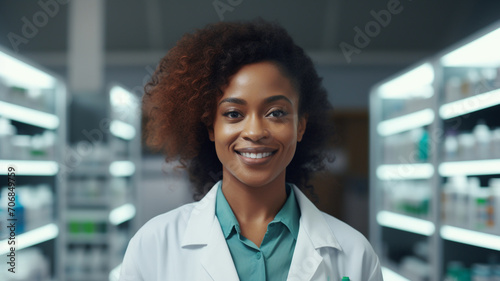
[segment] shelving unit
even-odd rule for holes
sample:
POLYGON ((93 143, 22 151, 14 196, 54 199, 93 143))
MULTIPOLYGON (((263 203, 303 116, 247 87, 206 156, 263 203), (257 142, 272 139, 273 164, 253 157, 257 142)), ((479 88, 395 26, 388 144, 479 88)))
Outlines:
MULTIPOLYGON (((140 151, 139 124, 140 120, 139 101, 134 95, 119 85, 111 85, 109 89, 109 105, 107 117, 100 122, 108 126, 100 126, 100 133, 106 136, 105 141, 90 143, 92 148, 88 154, 76 168, 71 173, 69 184, 71 188, 67 190, 67 207, 65 237, 66 242, 65 249, 66 262, 65 267, 65 280, 94 280, 99 281, 110 280, 110 275, 113 269, 119 267, 128 242, 136 228, 135 221, 139 178, 137 172, 140 161, 140 151)), ((80 145, 76 143, 75 150, 80 145)))
POLYGON ((463 274, 500 277, 500 51, 500 22, 456 46, 422 62, 374 86, 370 97, 371 119, 370 129, 371 143, 370 187, 371 191, 370 212, 371 219, 370 232, 372 242, 382 261, 389 280, 457 280, 457 274, 463 274))
POLYGON ((16 271, 22 271, 22 275, 31 280, 37 276, 38 280, 51 280, 60 278, 60 257, 57 252, 60 247, 60 220, 62 207, 61 192, 67 182, 61 171, 61 167, 65 165, 66 127, 66 89, 62 80, 38 66, 0 47, 0 176, 2 192, 0 202, 0 249, 1 261, 0 280, 13 280, 14 276, 7 271, 7 256, 13 245, 8 243, 15 234, 16 271), (15 188, 7 189, 8 167, 15 167, 15 188), (15 232, 8 231, 7 225, 13 217, 15 220, 16 228, 15 232), (8 191, 15 192, 15 201, 12 201, 8 191), (15 205, 13 214, 8 208, 10 203, 15 205))

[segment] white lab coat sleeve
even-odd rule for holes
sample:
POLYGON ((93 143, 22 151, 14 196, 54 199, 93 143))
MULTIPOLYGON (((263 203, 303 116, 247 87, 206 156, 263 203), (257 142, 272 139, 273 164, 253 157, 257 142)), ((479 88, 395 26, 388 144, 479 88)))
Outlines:
POLYGON ((383 278, 381 270, 380 262, 378 257, 374 251, 372 247, 368 242, 369 241, 365 240, 367 244, 366 246, 367 248, 367 255, 366 268, 371 268, 370 274, 366 280, 369 281, 383 281, 383 278))
POLYGON ((332 262, 337 263, 339 272, 344 276, 348 276, 355 281, 383 281, 379 259, 373 248, 365 236, 353 228, 341 221, 328 215, 324 214, 326 219, 342 249, 338 256, 331 260, 332 262))
POLYGON ((378 258, 379 257, 376 257, 376 261, 374 267, 373 265, 373 270, 368 280, 373 281, 383 281, 383 276, 381 270, 380 262, 378 258))
POLYGON ((168 245, 161 243, 163 235, 162 234, 165 227, 165 221, 168 221, 169 213, 166 214, 160 215, 152 219, 142 226, 130 240, 122 263, 119 281, 148 281, 157 279, 155 266, 158 266, 157 261, 162 258, 161 256, 164 251, 158 249, 166 249, 168 245))
MULTIPOLYGON (((352 266, 356 264, 354 260, 361 258, 361 265, 362 271, 360 280, 373 281, 380 281, 384 280, 382 276, 382 271, 380 267, 380 261, 372 246, 368 241, 360 232, 351 233, 352 241, 355 243, 351 245, 350 249, 345 249, 353 253, 357 253, 353 257, 353 262, 350 263, 350 271, 352 272, 357 269, 352 266), (360 252, 362 256, 359 257, 360 252)), ((350 248, 347 245, 346 248, 350 248)))
POLYGON ((144 279, 141 273, 140 269, 140 265, 144 263, 140 261, 138 255, 140 254, 139 247, 140 249, 139 242, 140 238, 136 235, 130 240, 122 263, 120 273, 119 281, 143 281, 144 279))
POLYGON ((141 233, 137 233, 129 242, 121 267, 119 281, 144 281, 145 277, 142 271, 147 263, 142 253, 144 249, 141 250, 141 242, 144 238, 141 233))

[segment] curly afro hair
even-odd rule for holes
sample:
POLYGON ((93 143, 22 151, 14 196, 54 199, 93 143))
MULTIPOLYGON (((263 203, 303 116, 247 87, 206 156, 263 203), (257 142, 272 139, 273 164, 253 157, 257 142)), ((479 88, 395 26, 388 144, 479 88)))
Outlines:
POLYGON ((302 140, 297 145, 295 154, 286 171, 286 181, 293 183, 303 190, 311 188, 308 184, 311 173, 324 169, 325 158, 332 161, 327 149, 329 140, 334 131, 333 126, 328 117, 332 107, 327 98, 327 92, 323 87, 311 60, 300 47, 296 45, 284 28, 277 24, 258 19, 248 22, 221 22, 209 25, 191 34, 185 34, 160 62, 150 81, 146 85, 143 100, 144 136, 146 144, 154 150, 163 152, 166 156, 166 161, 179 160, 183 168, 187 168, 190 179, 194 184, 195 192, 194 199, 199 200, 222 176, 222 165, 217 157, 214 143, 209 140, 207 127, 212 126, 218 99, 223 95, 222 88, 228 84, 230 77, 238 71, 242 66, 263 61, 272 61, 278 65, 297 87, 299 94, 299 116, 307 115, 307 128, 302 140))

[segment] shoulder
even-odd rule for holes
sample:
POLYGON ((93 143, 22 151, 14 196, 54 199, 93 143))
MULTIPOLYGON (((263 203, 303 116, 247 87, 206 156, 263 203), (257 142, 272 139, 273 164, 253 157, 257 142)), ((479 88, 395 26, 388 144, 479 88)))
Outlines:
POLYGON ((335 235, 339 242, 343 242, 351 240, 360 241, 364 241, 369 242, 364 235, 354 228, 346 223, 337 218, 330 215, 321 211, 321 213, 325 220, 327 224, 335 235))
POLYGON ((341 247, 344 252, 349 253, 363 253, 368 256, 372 258, 376 258, 376 255, 370 243, 366 237, 356 229, 344 222, 328 214, 321 212, 327 224, 337 240, 341 247))
POLYGON ((347 267, 353 267, 349 270, 354 271, 358 268, 363 268, 363 278, 359 280, 382 280, 382 278, 379 259, 368 239, 361 233, 346 223, 328 214, 321 212, 325 220, 338 242, 349 266, 347 267))

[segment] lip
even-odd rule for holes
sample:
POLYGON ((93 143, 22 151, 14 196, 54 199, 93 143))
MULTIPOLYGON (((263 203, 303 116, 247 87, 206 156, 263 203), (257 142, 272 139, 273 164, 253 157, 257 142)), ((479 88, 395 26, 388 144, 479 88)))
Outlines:
POLYGON ((272 148, 260 147, 257 147, 253 148, 247 148, 235 149, 235 152, 242 161, 244 163, 248 165, 262 165, 266 164, 271 161, 271 160, 274 156, 277 150, 277 149, 272 148), (240 154, 240 152, 251 153, 262 153, 269 152, 273 153, 270 156, 262 158, 249 158, 244 156, 240 154))

